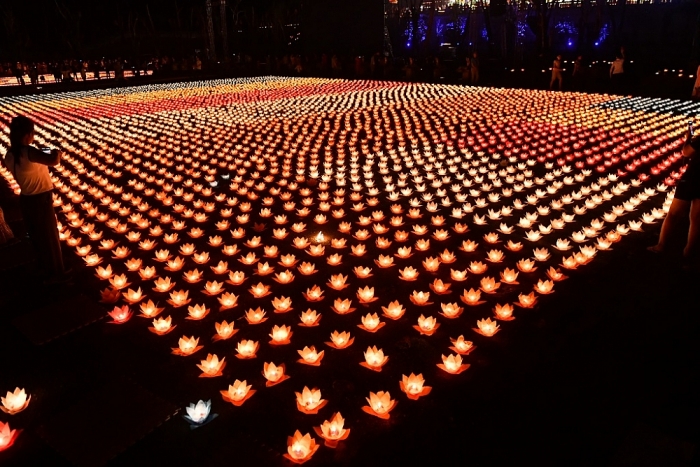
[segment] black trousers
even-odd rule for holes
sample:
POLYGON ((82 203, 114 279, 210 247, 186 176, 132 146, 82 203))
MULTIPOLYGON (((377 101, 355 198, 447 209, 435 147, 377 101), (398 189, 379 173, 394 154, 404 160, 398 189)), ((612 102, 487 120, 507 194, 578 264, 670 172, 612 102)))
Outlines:
POLYGON ((20 205, 27 231, 36 253, 39 269, 50 275, 64 275, 64 267, 59 236, 57 228, 57 221, 53 206, 52 191, 48 191, 37 195, 20 195, 20 205))

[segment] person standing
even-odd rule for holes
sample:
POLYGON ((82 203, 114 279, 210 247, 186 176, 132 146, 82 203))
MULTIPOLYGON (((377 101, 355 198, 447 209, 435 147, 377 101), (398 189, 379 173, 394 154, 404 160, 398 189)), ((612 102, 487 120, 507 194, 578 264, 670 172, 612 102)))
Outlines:
POLYGON ((63 282, 66 278, 57 225, 57 221, 53 206, 53 184, 47 167, 59 165, 62 152, 54 148, 48 154, 32 146, 35 134, 33 122, 25 116, 20 115, 13 118, 10 125, 10 148, 3 160, 3 165, 11 172, 21 189, 20 206, 26 228, 36 253, 40 271, 49 283, 63 282))
POLYGON ((618 93, 622 92, 624 83, 624 63, 625 59, 623 58, 622 54, 618 54, 615 61, 612 62, 610 70, 611 87, 613 92, 618 93))
POLYGON ((478 83, 480 78, 480 64, 477 52, 473 52, 469 67, 470 73, 470 84, 475 87, 478 83))
POLYGON ((583 58, 580 54, 574 62, 572 76, 572 84, 574 90, 578 91, 582 90, 584 68, 583 70, 583 58))
POLYGON ((689 129, 682 149, 682 153, 688 164, 685 171, 678 181, 674 197, 668 213, 662 225, 660 236, 657 244, 648 248, 648 250, 658 254, 667 251, 669 240, 677 231, 683 219, 689 217, 690 223, 686 244, 682 254, 687 266, 698 267, 700 240, 700 136, 693 137, 691 128, 689 129))
POLYGON ((549 88, 550 91, 553 90, 555 82, 558 82, 558 90, 562 91, 563 75, 562 55, 557 55, 555 60, 553 61, 551 78, 549 88))

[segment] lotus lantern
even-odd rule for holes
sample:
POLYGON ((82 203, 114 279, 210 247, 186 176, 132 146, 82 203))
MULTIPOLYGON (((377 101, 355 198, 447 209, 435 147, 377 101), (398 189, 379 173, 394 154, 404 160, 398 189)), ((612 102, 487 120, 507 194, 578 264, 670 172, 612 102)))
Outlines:
POLYGON ((320 427, 314 427, 315 432, 324 439, 326 446, 330 448, 336 448, 339 441, 347 439, 350 433, 350 429, 344 428, 344 420, 340 413, 336 413, 332 416, 330 421, 324 421, 320 427))
POLYGON ((417 400, 421 397, 430 393, 432 388, 424 385, 425 381, 421 373, 416 375, 412 373, 408 376, 402 374, 402 379, 400 382, 400 387, 403 392, 406 393, 407 397, 412 400, 417 400))
POLYGON ((297 409, 304 414, 317 414, 319 410, 327 404, 327 401, 321 398, 321 391, 315 388, 310 390, 306 385, 301 393, 295 392, 296 395, 297 409))
POLYGON ((290 378, 285 373, 285 366, 286 365, 282 364, 278 366, 273 363, 264 363, 263 372, 263 376, 267 379, 266 386, 269 387, 276 385, 290 378))
POLYGON ((461 355, 450 354, 449 356, 442 355, 442 359, 443 363, 438 364, 437 366, 444 371, 451 374, 459 374, 468 369, 471 366, 468 364, 463 364, 461 355))
POLYGON ((302 358, 297 361, 300 363, 313 366, 319 366, 324 355, 324 351, 317 352, 314 346, 309 347, 307 346, 302 349, 297 351, 302 358))
POLYGON ((1 405, 0 410, 10 415, 16 414, 24 410, 28 405, 31 399, 31 396, 26 394, 25 389, 21 389, 17 387, 13 392, 8 391, 5 397, 0 398, 1 405))
POLYGON ((296 464, 301 464, 309 460, 319 448, 314 439, 308 434, 302 435, 300 431, 297 430, 292 437, 288 437, 287 443, 288 447, 284 457, 296 464))
POLYGON ((246 380, 241 381, 236 379, 233 385, 229 385, 228 391, 220 391, 224 400, 231 403, 235 406, 240 406, 256 392, 251 385, 248 385, 246 380))
POLYGON ((390 416, 389 412, 394 409, 397 403, 397 400, 392 400, 389 392, 379 391, 377 393, 371 392, 370 393, 368 398, 366 398, 368 405, 362 407, 363 411, 382 419, 388 420, 390 416))

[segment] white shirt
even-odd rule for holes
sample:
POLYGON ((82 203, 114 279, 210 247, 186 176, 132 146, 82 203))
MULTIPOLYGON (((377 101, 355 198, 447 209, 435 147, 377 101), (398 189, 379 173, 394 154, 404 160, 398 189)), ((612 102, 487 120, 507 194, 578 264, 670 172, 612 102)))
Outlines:
POLYGON ((5 157, 4 162, 5 167, 10 171, 21 189, 21 195, 37 195, 54 189, 47 164, 32 162, 29 158, 30 154, 33 160, 46 160, 50 157, 34 147, 28 146, 23 149, 23 153, 17 164, 13 152, 8 152, 5 157))

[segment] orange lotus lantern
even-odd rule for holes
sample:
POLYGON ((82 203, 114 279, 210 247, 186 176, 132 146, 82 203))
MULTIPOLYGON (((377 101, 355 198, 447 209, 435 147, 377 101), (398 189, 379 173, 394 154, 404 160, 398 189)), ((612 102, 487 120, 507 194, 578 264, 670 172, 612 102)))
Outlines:
POLYGON ((374 287, 367 286, 358 290, 356 295, 360 303, 364 304, 368 304, 377 300, 377 297, 374 297, 374 287))
POLYGON ((372 314, 369 313, 361 318, 362 324, 358 325, 358 327, 366 331, 374 333, 375 332, 383 327, 386 323, 381 322, 377 314, 376 313, 372 314))
POLYGON ((257 284, 252 286, 249 290, 250 293, 256 298, 261 298, 266 296, 270 294, 270 287, 261 282, 257 284))
POLYGON ((332 416, 330 421, 324 421, 320 427, 314 427, 315 432, 324 439, 325 446, 332 448, 337 447, 338 442, 347 439, 350 433, 350 429, 344 428, 344 420, 340 413, 336 413, 332 416))
POLYGON ((490 277, 483 277, 480 282, 480 288, 483 292, 491 294, 496 292, 496 290, 501 286, 500 282, 496 282, 494 278, 490 277))
POLYGON ((536 291, 541 294, 549 294, 553 292, 553 285, 554 285, 553 281, 547 280, 544 281, 540 280, 535 284, 534 288, 535 290, 536 291))
POLYGON ((292 437, 288 437, 287 443, 288 445, 287 453, 284 454, 284 457, 294 463, 301 464, 309 460, 319 448, 314 439, 308 434, 302 435, 300 431, 297 430, 292 437))
POLYGON ((500 328, 496 321, 491 320, 490 318, 485 318, 487 319, 477 320, 477 328, 474 328, 475 331, 484 336, 488 337, 492 336, 500 330, 500 328))
POLYGON ((24 410, 28 405, 31 399, 31 395, 27 395, 25 389, 17 387, 13 392, 7 392, 5 397, 0 398, 1 405, 0 406, 0 410, 10 415, 14 415, 24 410))
POLYGON ((416 330, 420 332, 421 334, 429 336, 433 335, 440 325, 440 324, 436 322, 436 317, 425 317, 422 313, 418 319, 418 324, 413 326, 416 330))
POLYGON ((439 295, 449 294, 451 293, 450 289, 451 283, 445 283, 440 279, 435 279, 429 286, 432 291, 439 295))
POLYGON ((281 284, 286 284, 291 283, 294 279, 294 275, 291 271, 287 270, 286 270, 279 273, 275 274, 275 277, 273 279, 277 282, 281 284))
POLYGON ((153 326, 148 328, 149 330, 157 335, 163 335, 167 334, 171 331, 177 326, 172 326, 172 318, 169 316, 164 318, 157 318, 153 320, 153 326))
POLYGON ((547 273, 548 277, 554 281, 558 281, 565 280, 567 277, 558 270, 553 267, 550 267, 547 271, 547 273))
POLYGON ((453 345, 449 347, 452 350, 461 355, 467 355, 476 348, 471 341, 466 341, 463 335, 461 335, 456 339, 450 339, 453 345))
POLYGON ((127 280, 126 276, 123 274, 119 275, 116 275, 110 278, 109 281, 113 288, 119 290, 129 286, 130 284, 127 280))
POLYGON ((215 323, 216 334, 213 339, 214 341, 225 340, 230 338, 238 332, 238 330, 234 328, 234 322, 229 323, 225 320, 220 323, 215 323))
POLYGON ((106 280, 112 277, 113 274, 111 265, 107 265, 106 269, 102 267, 101 266, 96 269, 96 273, 97 277, 103 280, 106 280))
POLYGON ((355 308, 351 307, 352 303, 350 299, 343 299, 337 298, 334 302, 333 306, 331 306, 331 309, 338 314, 347 314, 355 311, 355 308))
POLYGON ((495 315, 497 319, 505 321, 510 321, 514 319, 513 315, 514 309, 512 305, 508 304, 503 305, 497 304, 493 310, 495 315))
POLYGON ((5 450, 11 447, 19 435, 19 431, 15 429, 11 429, 9 423, 0 422, 0 452, 5 450))
POLYGON ((125 305, 121 307, 116 307, 111 311, 107 314, 112 318, 111 324, 122 324, 126 322, 131 318, 132 314, 128 306, 125 305))
POLYGON ((465 281, 467 277, 467 271, 465 270, 462 271, 458 270, 451 269, 450 272, 450 278, 455 281, 460 282, 465 281))
POLYGON ((246 321, 250 324, 259 324, 267 320, 265 316, 266 312, 259 307, 254 310, 249 308, 245 315, 246 321))
POLYGON ((463 311, 463 307, 459 307, 457 303, 442 303, 441 306, 442 311, 440 314, 448 318, 453 319, 459 317, 463 311))
POLYGON ((245 273, 240 271, 237 271, 233 272, 229 272, 229 278, 228 282, 232 284, 233 285, 240 285, 246 280, 245 273))
POLYGON ((354 337, 351 337, 350 333, 345 331, 342 332, 334 331, 331 334, 331 342, 326 342, 326 345, 339 350, 344 349, 350 346, 354 341, 354 337))
POLYGON ((429 272, 437 272, 439 268, 440 264, 440 260, 438 258, 430 257, 425 259, 422 263, 425 270, 429 272))
POLYGON ((408 376, 402 374, 402 379, 400 382, 400 387, 410 400, 417 400, 421 397, 430 393, 432 388, 424 385, 425 381, 422 374, 416 375, 412 373, 408 376))
POLYGON ((140 300, 144 298, 144 296, 142 292, 140 287, 135 291, 131 289, 128 289, 127 292, 122 293, 123 296, 125 301, 131 304, 135 304, 139 302, 140 300))
POLYGON ((292 335, 291 327, 283 325, 281 326, 274 325, 270 334, 269 334, 272 339, 270 342, 271 345, 285 345, 290 343, 290 339, 292 335))
POLYGON ((248 340, 242 340, 237 344, 236 351, 236 357, 240 359, 251 359, 256 357, 256 354, 260 344, 256 341, 248 340))
POLYGON ((237 306, 238 296, 228 292, 221 295, 218 299, 220 306, 219 310, 222 311, 226 310, 231 309, 237 306))
POLYGON ((302 358, 297 361, 300 363, 313 366, 320 366, 322 359, 324 355, 324 351, 317 352, 314 346, 309 347, 307 346, 302 349, 297 351, 302 358))
POLYGON ((296 395, 297 409, 304 414, 317 414, 319 410, 327 404, 327 401, 322 398, 320 389, 310 389, 305 386, 301 393, 295 392, 296 395))
POLYGON ((461 301, 467 305, 474 306, 484 303, 483 301, 480 301, 481 294, 481 290, 475 290, 470 288, 467 292, 466 288, 463 293, 460 297, 461 301))
POLYGON ((147 318, 154 318, 164 310, 164 308, 159 308, 155 305, 151 299, 149 301, 140 305, 141 314, 140 316, 147 318))
POLYGON ((194 336, 189 338, 184 336, 179 339, 178 343, 179 347, 172 349, 172 353, 176 355, 183 356, 188 356, 202 349, 204 346, 198 346, 199 339, 194 337, 194 336))
POLYGON ((306 292, 302 293, 306 300, 310 302, 318 302, 323 300, 323 290, 319 286, 315 285, 312 287, 307 289, 306 292))
POLYGON ((371 347, 368 347, 364 353, 365 361, 359 363, 364 367, 372 370, 378 372, 382 370, 383 365, 387 362, 389 357, 384 355, 383 351, 375 346, 371 347))
POLYGON ((536 304, 537 298, 533 291, 527 295, 523 294, 519 294, 518 299, 519 301, 515 304, 523 308, 532 308, 536 304))
POLYGON ((381 268, 388 268, 394 266, 393 257, 386 255, 381 255, 380 253, 379 258, 375 260, 375 264, 381 268))
POLYGON ((252 389, 252 385, 247 385, 247 380, 240 381, 236 379, 233 385, 229 385, 228 391, 220 391, 224 400, 231 403, 235 406, 240 406, 253 395, 256 391, 252 389))
POLYGON ((267 381, 265 386, 270 387, 276 385, 290 378, 285 373, 285 365, 281 364, 278 366, 273 363, 264 363, 263 374, 267 381))
POLYGON ((184 290, 172 292, 170 294, 170 298, 167 302, 176 308, 184 306, 190 303, 191 299, 188 298, 188 291, 184 290))
POLYGON ((342 290, 348 286, 346 283, 348 277, 341 274, 331 275, 330 281, 326 284, 331 288, 335 290, 342 290))
POLYGON ((402 317, 405 312, 404 307, 397 301, 391 301, 387 307, 382 307, 383 312, 384 316, 394 320, 397 320, 402 317))
POLYGON ((414 290, 409 297, 411 301, 414 305, 421 306, 425 306, 430 305, 433 303, 429 302, 430 292, 416 291, 414 290))
POLYGON ((353 271, 358 278, 362 279, 367 278, 372 276, 371 272, 371 268, 365 267, 358 267, 360 266, 353 268, 353 271))
POLYGON ((315 311, 311 309, 308 309, 300 315, 301 324, 299 325, 307 327, 314 327, 318 325, 322 316, 315 311))
POLYGON ((390 416, 389 412, 394 409, 397 403, 397 400, 392 400, 389 392, 379 391, 376 393, 370 392, 369 397, 366 399, 369 405, 362 407, 363 411, 382 419, 388 420, 390 416))
POLYGON ((436 365, 444 371, 451 374, 459 374, 468 369, 471 365, 462 363, 462 356, 458 354, 458 355, 451 354, 448 356, 442 355, 442 363, 436 365))
POLYGON ((502 282, 507 284, 514 285, 518 284, 517 280, 518 274, 518 272, 514 270, 509 268, 505 268, 501 273, 501 280, 502 282))
POLYGON ((208 354, 207 359, 201 361, 201 363, 196 365, 202 372, 199 377, 217 377, 222 375, 222 372, 226 364, 225 358, 220 359, 214 354, 208 354))

